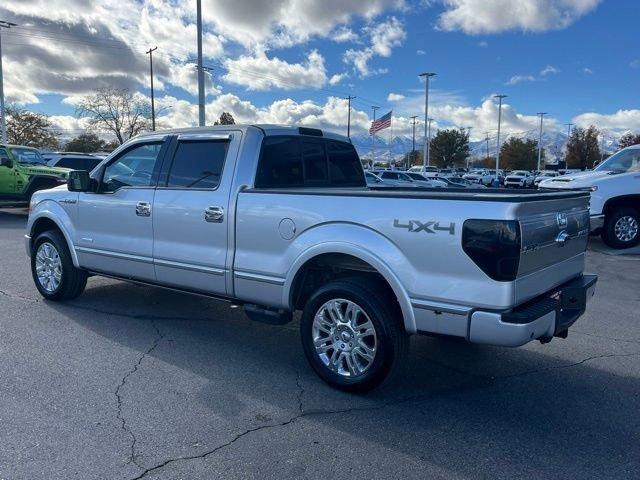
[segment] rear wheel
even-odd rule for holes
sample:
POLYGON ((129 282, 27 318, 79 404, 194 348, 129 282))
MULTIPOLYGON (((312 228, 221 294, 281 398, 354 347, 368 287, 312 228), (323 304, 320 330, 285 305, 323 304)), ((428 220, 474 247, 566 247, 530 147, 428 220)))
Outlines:
POLYGON ((31 267, 33 279, 38 290, 44 298, 55 301, 69 300, 77 297, 83 292, 87 281, 87 273, 83 270, 75 268, 66 242, 62 234, 56 231, 47 231, 40 234, 35 240, 31 258, 31 267))
POLYGON ((640 242, 640 212, 633 208, 625 207, 614 210, 606 216, 605 223, 601 236, 604 242, 609 246, 616 249, 621 249, 633 247, 640 242))
POLYGON ((334 281, 318 289, 306 304, 301 320, 301 334, 303 347, 307 360, 318 375, 331 386, 343 390, 359 392, 368 391, 397 376, 402 369, 408 352, 409 337, 405 332, 401 314, 396 301, 384 286, 367 279, 354 278, 334 281))

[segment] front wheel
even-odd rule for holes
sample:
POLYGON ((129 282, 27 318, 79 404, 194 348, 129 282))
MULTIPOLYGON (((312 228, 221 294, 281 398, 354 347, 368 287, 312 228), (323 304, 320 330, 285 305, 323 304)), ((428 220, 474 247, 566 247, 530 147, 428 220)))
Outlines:
POLYGON ((601 236, 604 242, 609 246, 616 249, 630 248, 640 243, 640 212, 634 208, 624 207, 615 210, 606 216, 605 223, 601 236))
POLYGON ((75 268, 65 239, 59 231, 45 231, 35 239, 31 259, 31 267, 33 279, 38 290, 45 299, 56 301, 69 300, 77 297, 83 292, 87 281, 87 273, 83 270, 75 268))
POLYGON ((409 338, 405 331, 399 307, 395 299, 382 284, 362 278, 355 278, 334 281, 318 289, 306 304, 301 320, 301 339, 306 358, 316 373, 331 386, 343 390, 357 392, 368 391, 397 376, 401 371, 408 352, 409 338))

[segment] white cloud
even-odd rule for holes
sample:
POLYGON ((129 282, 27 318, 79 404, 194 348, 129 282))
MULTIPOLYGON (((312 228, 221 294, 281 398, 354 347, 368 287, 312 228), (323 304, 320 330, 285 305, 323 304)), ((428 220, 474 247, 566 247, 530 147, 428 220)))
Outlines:
POLYGON ((325 85, 328 80, 323 57, 316 49, 309 53, 307 62, 295 64, 289 63, 276 57, 268 58, 264 52, 259 52, 254 56, 242 56, 235 60, 227 59, 224 64, 228 71, 224 76, 224 81, 244 86, 251 90, 267 90, 273 88, 279 88, 287 90, 302 88, 319 88, 325 85))
POLYGON ((349 28, 345 26, 341 26, 332 33, 330 37, 332 41, 340 43, 357 42, 359 39, 358 35, 349 28))
POLYGON ((349 77, 350 76, 346 73, 342 73, 338 74, 334 74, 329 80, 329 84, 333 86, 338 84, 349 77))
POLYGON ((505 85, 515 85, 519 83, 526 82, 531 82, 536 80, 534 76, 530 75, 515 75, 510 78, 506 83, 505 81, 505 85))
POLYGON ((364 31, 369 37, 370 41, 370 45, 363 49, 348 49, 343 56, 343 61, 348 64, 352 65, 362 78, 373 74, 386 72, 386 69, 371 69, 368 62, 375 56, 379 56, 387 58, 391 56, 393 48, 400 46, 407 36, 403 25, 396 17, 392 17, 386 21, 372 26, 365 27, 364 31))
POLYGON ((417 55, 421 56, 426 55, 426 51, 420 49, 419 48, 416 52, 417 55))
POLYGON ((469 34, 495 33, 514 29, 537 32, 565 28, 581 17, 595 9, 602 0, 442 0, 446 9, 439 18, 439 27, 446 31, 461 30, 469 34))
POLYGON ((406 98, 405 95, 394 93, 389 93, 388 98, 387 96, 387 101, 391 102, 395 102, 403 100, 406 98))
POLYGON ((586 67, 584 68, 583 69, 583 73, 590 75, 594 73, 592 69, 587 67, 586 67))
POLYGON ((488 42, 486 41, 480 41, 479 43, 478 41, 478 46, 484 48, 488 47, 488 42))
POLYGON ((540 71, 540 75, 543 76, 553 75, 557 74, 561 71, 555 67, 551 65, 547 65, 545 68, 540 71))
POLYGON ((573 118, 572 122, 581 127, 585 128, 591 125, 595 125, 598 129, 617 130, 633 130, 640 129, 640 109, 631 109, 629 110, 619 110, 611 114, 603 114, 592 112, 582 114, 573 118))

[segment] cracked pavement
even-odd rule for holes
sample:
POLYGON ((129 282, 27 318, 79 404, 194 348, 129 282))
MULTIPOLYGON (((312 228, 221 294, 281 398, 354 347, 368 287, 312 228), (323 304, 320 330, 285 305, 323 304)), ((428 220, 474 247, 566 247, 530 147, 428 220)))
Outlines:
POLYGON ((84 294, 73 302, 58 304, 41 300, 32 284, 22 238, 26 217, 0 209, 0 479, 212 479, 319 478, 475 478, 634 478, 640 470, 640 319, 640 258, 589 252, 587 269, 600 275, 595 299, 565 340, 556 339, 546 346, 535 342, 517 350, 414 336, 408 370, 398 384, 361 397, 332 390, 323 384, 306 365, 298 338, 297 323, 276 327, 248 322, 241 310, 208 299, 93 277, 84 294))

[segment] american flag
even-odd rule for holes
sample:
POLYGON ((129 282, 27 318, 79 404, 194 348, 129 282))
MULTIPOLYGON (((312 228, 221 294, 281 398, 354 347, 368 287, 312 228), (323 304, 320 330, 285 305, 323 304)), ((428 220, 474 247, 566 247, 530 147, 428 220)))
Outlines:
POLYGON ((373 122, 372 123, 369 131, 370 135, 372 135, 379 131, 391 126, 392 111, 389 111, 388 113, 373 122))

